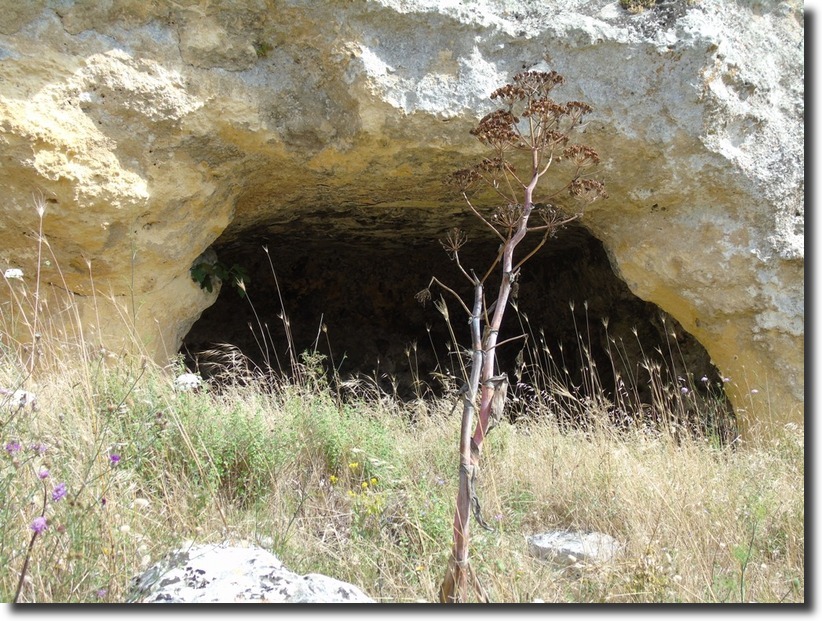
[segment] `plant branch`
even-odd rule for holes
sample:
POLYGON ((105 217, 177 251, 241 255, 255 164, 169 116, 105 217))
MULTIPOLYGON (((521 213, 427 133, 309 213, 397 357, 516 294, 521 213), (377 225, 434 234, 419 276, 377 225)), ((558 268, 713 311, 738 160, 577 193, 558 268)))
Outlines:
POLYGON ((471 210, 478 219, 489 228, 490 228, 499 239, 504 242, 505 238, 499 232, 485 217, 481 215, 468 198, 464 191, 462 196, 465 198, 466 202, 471 210))
POLYGON ((527 334, 522 334, 517 336, 506 339, 500 342, 495 343, 493 347, 498 348, 505 344, 525 338, 527 338, 527 334))
POLYGON ((443 283, 435 277, 432 277, 427 289, 430 289, 431 285, 435 284, 444 290, 452 295, 458 302, 469 316, 472 315, 471 311, 463 301, 461 297, 452 289, 443 283))
MULTIPOLYGON (((503 245, 500 246, 496 257, 486 272, 481 280, 484 284, 491 274, 492 274, 502 258, 504 252, 505 244, 505 240, 503 240, 503 245)), ((487 316, 486 321, 487 323, 487 316)))

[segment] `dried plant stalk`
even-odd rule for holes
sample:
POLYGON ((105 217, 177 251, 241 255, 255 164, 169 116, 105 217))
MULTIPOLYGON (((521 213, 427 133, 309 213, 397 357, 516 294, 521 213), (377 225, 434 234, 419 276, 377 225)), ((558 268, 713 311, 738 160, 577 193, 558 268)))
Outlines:
POLYGON ((548 97, 553 88, 564 83, 564 78, 555 72, 530 72, 518 73, 510 83, 494 91, 491 98, 502 102, 505 106, 485 116, 471 132, 494 153, 472 167, 458 170, 450 176, 449 182, 460 190, 471 211, 501 242, 500 252, 483 277, 479 278, 460 263, 459 251, 466 241, 464 234, 454 230, 443 244, 450 257, 473 286, 474 298, 471 308, 451 289, 433 277, 426 294, 434 283, 457 298, 470 317, 472 352, 469 375, 460 392, 463 402, 459 448, 459 484, 453 530, 453 547, 445 577, 440 587, 440 600, 444 603, 467 602, 473 587, 482 602, 488 599, 472 570, 468 559, 471 510, 482 527, 488 527, 482 519, 475 485, 484 439, 503 419, 508 375, 496 373, 496 351, 503 318, 523 264, 563 226, 580 217, 582 212, 565 213, 548 202, 563 192, 588 204, 607 195, 603 184, 585 175, 599 163, 599 154, 589 146, 570 143, 572 132, 579 128, 583 116, 592 110, 587 104, 576 101, 561 104, 548 97), (563 161, 572 168, 565 184, 543 196, 536 196, 540 181, 553 165, 563 161), (469 200, 469 194, 482 185, 490 188, 504 200, 487 217, 469 200), (542 240, 525 257, 517 259, 514 254, 528 232, 542 233, 542 240), (485 297, 485 282, 498 267, 500 271, 500 281, 495 301, 489 306, 485 297), (510 159, 518 154, 525 162, 529 176, 523 178, 510 159), (529 219, 536 210, 540 224, 532 226, 529 219), (479 395, 479 410, 475 406, 479 395))

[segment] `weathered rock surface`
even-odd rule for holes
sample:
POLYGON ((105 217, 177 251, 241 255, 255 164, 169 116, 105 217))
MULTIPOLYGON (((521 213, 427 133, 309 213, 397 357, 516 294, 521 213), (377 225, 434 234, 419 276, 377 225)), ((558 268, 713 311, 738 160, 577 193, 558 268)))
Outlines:
POLYGON ((534 557, 552 562, 561 568, 578 564, 599 565, 609 562, 615 558, 621 547, 618 541, 609 535, 597 532, 551 531, 528 537, 527 542, 529 553, 534 557))
POLYGON ((374 601, 353 585, 318 574, 298 575, 285 568, 276 556, 260 548, 235 546, 225 543, 218 545, 193 545, 176 551, 135 579, 130 600, 139 603, 369 603, 374 601))
MULTIPOLYGON (((69 302, 76 303, 86 339, 116 349, 134 331, 144 339, 146 351, 161 362, 174 354, 190 326, 218 294, 203 291, 188 275, 192 262, 214 242, 299 229, 351 241, 376 236, 403 242, 440 236, 462 205, 441 186, 442 176, 478 153, 468 129, 492 107, 487 94, 524 68, 557 70, 569 79, 561 97, 586 101, 595 108, 584 139, 604 156, 601 171, 611 198, 589 210, 583 223, 604 243, 614 269, 638 297, 657 303, 703 344, 729 383, 725 387, 743 422, 768 424, 802 419, 804 407, 804 62, 803 5, 797 1, 673 0, 634 16, 612 1, 486 0, 474 3, 415 0, 309 3, 301 2, 148 3, 138 0, 97 3, 0 0, 0 182, 5 190, 0 223, 0 269, 22 268, 31 287, 36 267, 38 217, 32 201, 39 197, 45 206, 43 232, 48 241, 42 275, 52 330, 72 331, 73 314, 60 313, 69 302)), ((0 287, 0 304, 11 305, 9 287, 0 287)))

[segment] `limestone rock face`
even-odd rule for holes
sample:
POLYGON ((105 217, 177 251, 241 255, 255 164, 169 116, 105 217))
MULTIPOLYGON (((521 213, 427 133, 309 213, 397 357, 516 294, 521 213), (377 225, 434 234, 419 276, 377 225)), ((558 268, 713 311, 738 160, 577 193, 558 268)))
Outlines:
MULTIPOLYGON (((656 303, 702 343, 728 381, 726 388, 743 422, 769 425, 802 418, 804 406, 804 60, 803 5, 797 1, 670 0, 635 16, 608 0, 484 0, 474 3, 433 0, 368 0, 356 3, 252 0, 214 3, 119 1, 105 3, 0 1, 0 183, 4 189, 0 227, 0 269, 22 268, 31 289, 37 266, 39 218, 34 201, 44 206, 41 281, 48 325, 69 335, 79 317, 86 338, 115 350, 137 333, 149 354, 161 362, 174 354, 190 326, 218 294, 202 290, 188 275, 194 260, 218 239, 224 242, 267 231, 313 227, 321 235, 437 237, 452 224, 450 217, 464 208, 441 184, 444 173, 466 164, 480 151, 468 131, 493 106, 487 95, 521 69, 556 70, 569 80, 560 97, 585 101, 595 108, 584 139, 604 157, 600 172, 611 197, 588 211, 583 222, 605 245, 613 267, 638 297, 656 303), (75 316, 60 312, 69 304, 80 310, 75 316)), ((10 287, 0 287, 0 304, 11 305, 10 287)))
POLYGON ((185 547, 170 554, 134 580, 131 600, 140 603, 178 603, 193 604, 216 603, 374 603, 358 587, 320 574, 299 575, 287 569, 276 556, 260 548, 224 544, 217 545, 194 545, 185 547))

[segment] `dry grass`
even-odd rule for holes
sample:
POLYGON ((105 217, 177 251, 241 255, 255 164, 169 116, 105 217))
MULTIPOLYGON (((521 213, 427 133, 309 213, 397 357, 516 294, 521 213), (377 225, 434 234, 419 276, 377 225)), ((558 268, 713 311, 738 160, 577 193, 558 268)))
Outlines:
MULTIPOLYGON (((2 570, 0 581, 4 602, 12 599, 44 492, 65 481, 70 494, 62 501, 45 503, 49 527, 35 542, 20 601, 55 602, 126 601, 130 578, 182 541, 246 540, 271 549, 294 571, 324 573, 357 584, 381 602, 435 601, 450 544, 450 527, 457 481, 455 463, 458 415, 447 418, 450 401, 417 404, 413 425, 401 404, 367 399, 341 405, 333 394, 293 385, 232 387, 221 392, 177 393, 162 370, 127 364, 66 372, 26 384, 38 397, 38 410, 22 409, 9 423, 10 403, 3 404, 3 443, 20 442, 20 452, 2 454, 2 570), (49 447, 42 455, 29 447, 37 442, 49 447), (45 482, 37 477, 42 467, 51 471, 45 482), (111 465, 111 454, 122 455, 118 465, 111 465)), ((497 526, 497 534, 475 530, 471 548, 475 567, 494 602, 602 602, 795 602, 804 600, 804 437, 801 429, 790 427, 771 445, 747 450, 719 449, 700 439, 677 443, 664 434, 617 433, 606 427, 582 432, 563 432, 549 419, 516 426, 505 424, 490 437, 479 487, 486 519, 497 526), (624 543, 624 553, 608 567, 561 571, 527 556, 526 535, 558 528, 607 532, 624 543)), ((0 385, 13 379, 5 372, 0 385)))
MULTIPOLYGON (((361 383, 348 386, 347 398, 326 383, 319 357, 306 357, 293 382, 239 370, 236 383, 189 392, 176 391, 172 380, 182 367, 159 369, 135 356, 114 357, 84 345, 79 329, 71 340, 51 333, 43 317, 32 318, 33 290, 7 280, 1 286, 18 287, 0 311, 0 406, 0 600, 27 602, 127 602, 131 578, 182 542, 248 541, 272 550, 294 571, 323 573, 357 584, 376 600, 388 602, 436 601, 450 547, 457 474, 458 412, 451 412, 454 398, 400 403, 361 383), (36 407, 19 401, 19 389, 37 396, 36 407), (43 514, 48 527, 35 537, 32 522, 43 514), (64 499, 51 496, 62 482, 67 489, 64 499), (34 341, 41 356, 32 358, 34 341)), ((583 430, 558 425, 555 401, 537 401, 517 425, 504 423, 488 439, 478 486, 485 518, 498 529, 493 534, 473 528, 471 562, 493 602, 804 602, 804 429, 789 424, 767 444, 741 447, 638 425, 617 431, 604 421, 603 398, 570 405, 587 408, 583 430), (608 566, 561 570, 527 555, 526 536, 552 529, 593 530, 611 534, 623 543, 622 554, 608 566)), ((658 411, 658 420, 674 420, 675 413, 658 411)))

